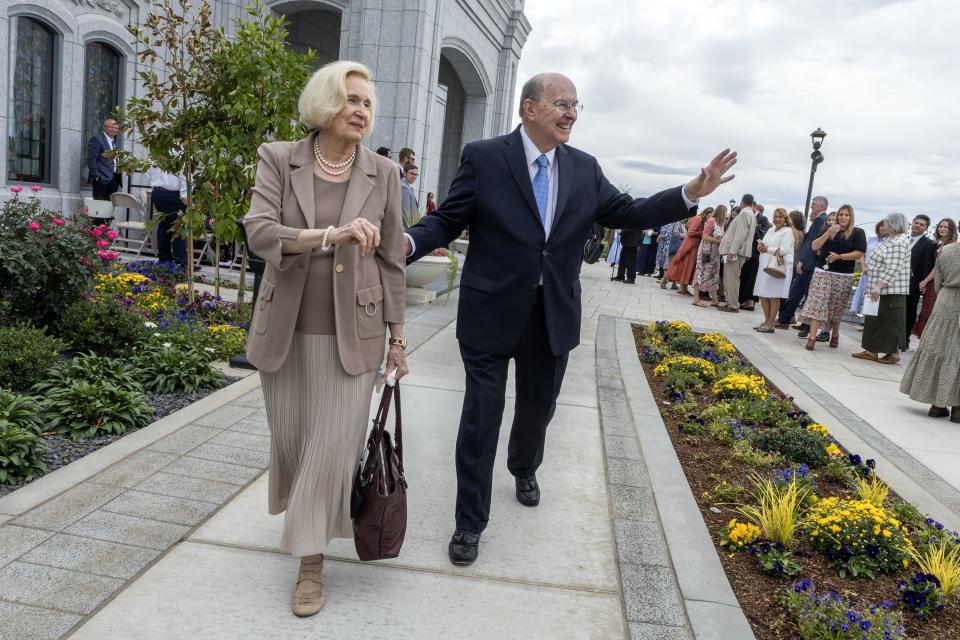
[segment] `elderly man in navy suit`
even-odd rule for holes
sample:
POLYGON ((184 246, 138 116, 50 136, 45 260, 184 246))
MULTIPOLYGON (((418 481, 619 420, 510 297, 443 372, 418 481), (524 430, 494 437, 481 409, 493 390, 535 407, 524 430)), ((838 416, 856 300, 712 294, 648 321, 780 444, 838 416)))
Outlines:
POLYGON ((543 459, 546 430, 555 409, 570 350, 579 344, 581 313, 580 264, 584 243, 595 221, 609 228, 654 228, 690 217, 698 199, 734 177, 725 175, 736 161, 736 153, 722 151, 690 182, 643 199, 623 194, 606 180, 595 158, 566 144, 581 109, 574 84, 561 74, 545 73, 531 78, 522 88, 520 103, 521 126, 506 136, 470 143, 464 147, 458 172, 441 207, 408 231, 408 261, 414 261, 437 247, 447 245, 469 228, 471 249, 462 271, 457 333, 466 374, 466 388, 456 447, 457 492, 455 532, 447 549, 453 564, 469 565, 477 559, 480 535, 489 521, 493 468, 503 410, 509 359, 516 361, 516 407, 508 448, 507 468, 515 478, 517 500, 530 507, 539 504, 540 491, 535 474, 543 459))
POLYGON ((110 200, 110 196, 118 190, 121 184, 121 174, 116 171, 116 162, 112 159, 103 156, 104 152, 112 151, 119 148, 118 136, 119 128, 116 119, 108 118, 103 122, 102 131, 91 137, 87 147, 87 162, 89 173, 89 181, 92 186, 94 200, 110 200))

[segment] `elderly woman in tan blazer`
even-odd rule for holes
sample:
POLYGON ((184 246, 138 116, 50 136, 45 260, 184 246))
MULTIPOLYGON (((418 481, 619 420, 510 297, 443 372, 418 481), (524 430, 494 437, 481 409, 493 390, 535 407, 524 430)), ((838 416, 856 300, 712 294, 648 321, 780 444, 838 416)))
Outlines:
POLYGON ((285 513, 280 549, 302 558, 291 610, 298 616, 313 615, 324 605, 323 551, 331 538, 352 537, 350 498, 353 477, 363 449, 375 374, 383 358, 387 328, 391 336, 385 369, 399 378, 406 374, 403 333, 405 281, 399 176, 394 163, 367 150, 360 143, 372 130, 376 100, 369 70, 359 63, 340 61, 322 67, 309 80, 299 100, 300 121, 313 133, 299 141, 262 144, 250 210, 244 221, 252 251, 267 261, 252 320, 246 356, 260 371, 271 438, 269 481, 269 513, 285 513))

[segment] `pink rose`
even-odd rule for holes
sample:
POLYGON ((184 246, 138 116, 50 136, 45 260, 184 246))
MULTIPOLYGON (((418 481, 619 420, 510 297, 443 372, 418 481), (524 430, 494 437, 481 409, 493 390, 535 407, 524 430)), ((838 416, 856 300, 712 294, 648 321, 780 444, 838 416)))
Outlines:
POLYGON ((15 185, 17 186, 9 187, 11 188, 9 190, 13 193, 18 194, 23 191, 23 187, 19 185, 15 185))
POLYGON ((32 192, 39 192, 43 189, 39 186, 37 185, 32 185, 30 188, 32 192))
POLYGON ((110 246, 110 242, 107 240, 100 240, 96 242, 96 246, 100 248, 106 248, 110 246))
POLYGON ((42 226, 38 223, 34 222, 29 222, 27 226, 28 226, 28 229, 33 230, 40 230, 42 226))
POLYGON ((98 252, 98 256, 102 259, 107 261, 117 259, 120 255, 116 252, 102 250, 98 252))
POLYGON ((107 237, 111 239, 115 239, 118 235, 116 231, 111 230, 107 232, 107 237))
POLYGON ((102 236, 103 232, 100 228, 94 228, 90 230, 91 234, 95 236, 102 236))
POLYGON ((81 256, 80 263, 85 266, 89 266, 90 262, 89 261, 86 257, 82 257, 81 256))
POLYGON ((54 219, 53 218, 53 223, 59 226, 63 226, 66 224, 64 220, 58 218, 54 219))

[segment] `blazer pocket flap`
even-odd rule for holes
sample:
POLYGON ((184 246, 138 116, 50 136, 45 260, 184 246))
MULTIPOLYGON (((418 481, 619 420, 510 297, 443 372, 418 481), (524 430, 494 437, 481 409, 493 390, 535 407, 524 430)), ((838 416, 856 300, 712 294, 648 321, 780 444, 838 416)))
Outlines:
POLYGON ((361 289, 357 291, 357 305, 365 307, 372 304, 375 305, 383 300, 383 289, 381 285, 377 285, 372 287, 361 289))
POLYGON ((471 272, 462 272, 460 281, 461 285, 476 289, 486 293, 494 293, 497 287, 497 282, 492 279, 483 277, 471 272))
POLYGON ((572 285, 572 293, 574 297, 579 297, 582 293, 582 285, 580 280, 576 280, 572 285))

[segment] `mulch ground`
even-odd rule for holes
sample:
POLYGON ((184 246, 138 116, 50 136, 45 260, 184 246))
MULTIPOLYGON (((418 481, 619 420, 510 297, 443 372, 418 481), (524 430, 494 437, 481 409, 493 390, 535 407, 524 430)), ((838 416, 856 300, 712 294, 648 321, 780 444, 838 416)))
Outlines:
MULTIPOLYGON (((48 473, 60 468, 120 439, 133 431, 118 435, 106 435, 75 441, 50 433, 41 435, 49 448, 42 458, 48 469, 48 473)), ((153 411, 151 424, 207 396, 215 390, 206 390, 191 394, 163 394, 147 393, 146 398, 153 411)), ((19 480, 15 485, 0 485, 0 498, 9 494, 43 476, 39 476, 32 478, 19 480)), ((224 386, 234 382, 236 378, 226 378, 224 386)))
MULTIPOLYGON (((801 574, 795 578, 775 577, 761 571, 747 552, 731 553, 719 545, 721 531, 732 517, 739 517, 730 505, 716 505, 702 496, 706 492, 710 492, 723 480, 739 482, 745 486, 753 468, 735 459, 730 448, 709 435, 692 436, 681 433, 679 428, 686 418, 665 411, 664 399, 670 397, 662 379, 653 376, 651 364, 641 361, 649 384, 657 401, 671 440, 732 587, 749 621, 758 640, 792 640, 801 638, 777 598, 778 592, 804 578, 812 579, 818 592, 833 590, 856 602, 878 604, 886 600, 897 603, 899 599, 896 585, 906 574, 879 575, 873 579, 840 578, 822 555, 802 543, 795 545, 797 553, 795 559, 802 567, 801 574), (720 509, 720 513, 711 512, 711 507, 720 509)), ((930 640, 960 640, 960 603, 954 598, 953 604, 928 621, 920 621, 904 611, 903 620, 908 638, 930 640)), ((814 473, 820 497, 850 493, 844 488, 814 473)), ((698 412, 713 404, 712 396, 696 397, 698 412)), ((634 333, 640 354, 644 328, 634 324, 634 333)), ((777 391, 768 380, 768 387, 777 391)))

